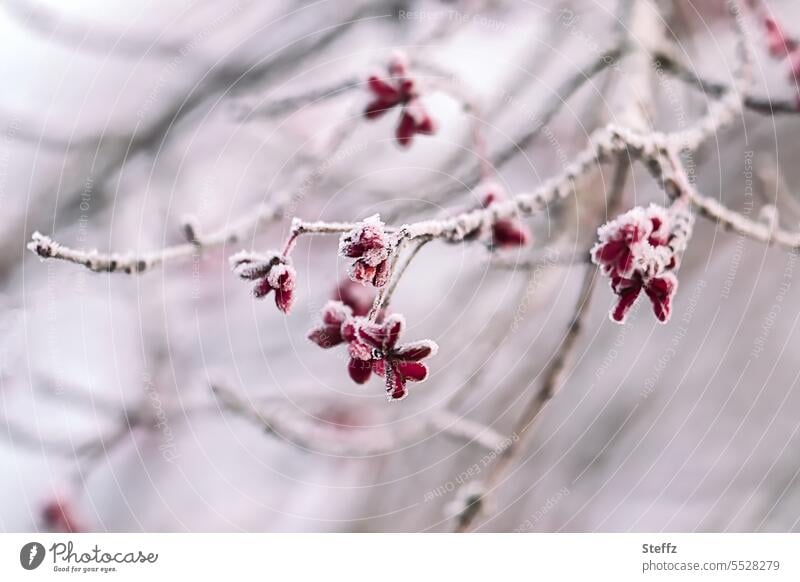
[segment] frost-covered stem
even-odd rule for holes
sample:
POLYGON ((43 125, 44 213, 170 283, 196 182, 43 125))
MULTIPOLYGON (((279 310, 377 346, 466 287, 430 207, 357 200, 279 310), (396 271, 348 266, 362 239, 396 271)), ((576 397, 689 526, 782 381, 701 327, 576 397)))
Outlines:
POLYGON ((264 204, 255 212, 239 219, 210 235, 202 236, 192 222, 185 222, 184 232, 189 242, 164 248, 159 251, 141 254, 100 253, 96 250, 88 251, 78 250, 65 246, 38 232, 34 233, 27 248, 43 259, 57 259, 81 265, 93 272, 122 273, 132 274, 145 272, 161 264, 176 260, 190 258, 196 253, 205 251, 238 241, 244 232, 260 224, 279 220, 283 217, 285 200, 264 204))
POLYGON ((278 407, 269 408, 258 404, 236 392, 219 384, 214 384, 211 388, 223 405, 232 412, 264 428, 267 434, 272 435, 308 452, 324 455, 366 457, 385 454, 410 445, 434 432, 446 434, 460 440, 476 444, 490 450, 496 450, 504 441, 504 437, 490 428, 475 422, 461 418, 447 411, 438 411, 431 413, 430 417, 415 425, 409 430, 392 432, 371 428, 353 428, 349 437, 343 436, 342 431, 334 431, 320 423, 297 418, 292 412, 281 411, 278 407))

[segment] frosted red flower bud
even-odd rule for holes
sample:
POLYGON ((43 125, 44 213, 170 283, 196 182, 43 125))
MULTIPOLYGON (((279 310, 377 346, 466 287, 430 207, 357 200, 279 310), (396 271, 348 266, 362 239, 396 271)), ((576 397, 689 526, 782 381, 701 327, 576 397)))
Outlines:
POLYGON ((350 278, 354 281, 362 283, 369 283, 377 287, 381 287, 387 283, 390 274, 389 269, 390 243, 378 214, 366 219, 355 228, 342 236, 340 240, 339 253, 346 258, 355 259, 349 270, 350 278))
POLYGON ((65 533, 79 533, 85 530, 75 517, 74 512, 68 503, 63 498, 56 498, 45 504, 42 510, 42 519, 46 528, 52 532, 65 533))
POLYGON ((427 378, 428 370, 423 360, 435 354, 438 349, 436 342, 425 340, 404 344, 398 344, 405 322, 402 316, 396 314, 389 317, 382 323, 376 323, 361 317, 351 317, 351 310, 339 302, 329 302, 323 311, 323 324, 309 332, 309 338, 325 349, 346 342, 349 356, 348 372, 352 380, 358 384, 365 384, 374 373, 385 378, 387 395, 390 401, 402 400, 407 394, 406 382, 421 382, 427 378))
POLYGON ((322 325, 311 330, 308 335, 309 339, 319 346, 326 349, 340 344, 345 341, 342 334, 342 325, 353 316, 352 309, 340 302, 334 301, 329 301, 323 309, 322 314, 322 325))
POLYGON ((284 313, 288 313, 293 303, 296 280, 296 273, 289 258, 274 251, 263 254, 259 254, 243 251, 231 257, 230 262, 234 273, 243 279, 257 282, 252 291, 256 298, 263 298, 274 290, 276 307, 284 313))
POLYGON ((668 210, 655 205, 645 208, 637 207, 609 222, 598 229, 599 240, 591 251, 592 259, 610 279, 611 287, 619 299, 610 314, 612 321, 622 323, 643 290, 651 302, 655 316, 662 323, 668 321, 671 311, 671 303, 679 283, 673 272, 677 268, 680 254, 684 249, 691 230, 691 216, 683 206, 668 210))
POLYGON ((355 325, 357 350, 351 345, 351 359, 349 370, 352 378, 359 383, 366 382, 372 372, 385 377, 387 396, 391 401, 403 400, 407 395, 407 382, 421 382, 427 378, 428 370, 422 360, 434 355, 438 349, 437 344, 430 340, 423 340, 411 343, 397 345, 405 324, 404 318, 396 313, 388 317, 383 324, 364 322, 355 325), (364 348, 371 349, 367 353, 364 348))
MULTIPOLYGON (((523 246, 529 243, 532 237, 530 231, 523 222, 515 218, 498 219, 492 226, 492 246, 496 248, 506 248, 510 247, 523 246)), ((490 207, 492 204, 506 200, 508 197, 504 189, 497 184, 491 183, 485 186, 485 192, 482 199, 482 205, 486 208, 490 207)))
POLYGON ((437 130, 436 124, 427 112, 419 99, 415 81, 409 76, 407 59, 403 54, 397 53, 393 57, 388 66, 389 77, 382 77, 375 75, 369 76, 367 85, 372 96, 372 100, 365 110, 364 114, 367 119, 376 119, 397 105, 401 108, 399 120, 395 133, 398 144, 404 147, 410 147, 415 134, 431 135, 437 130))

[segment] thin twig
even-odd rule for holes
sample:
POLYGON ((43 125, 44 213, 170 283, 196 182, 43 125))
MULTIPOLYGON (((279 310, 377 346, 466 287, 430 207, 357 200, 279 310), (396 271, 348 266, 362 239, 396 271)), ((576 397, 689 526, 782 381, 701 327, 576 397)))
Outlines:
POLYGON ((159 265, 179 259, 184 259, 205 251, 238 241, 245 231, 256 227, 260 224, 279 220, 283 216, 285 201, 281 201, 262 205, 258 211, 242 218, 206 237, 200 235, 190 223, 184 224, 184 232, 190 242, 168 247, 161 250, 139 255, 112 253, 101 253, 96 250, 88 251, 78 250, 65 246, 38 232, 34 233, 27 248, 43 259, 57 259, 81 265, 94 272, 138 274, 150 270, 159 265))
MULTIPOLYGON (((703 78, 681 62, 663 53, 654 54, 653 59, 655 67, 674 76, 678 79, 712 96, 718 97, 730 91, 731 86, 723 82, 713 81, 703 78)), ((756 112, 770 115, 779 114, 799 114, 800 110, 796 99, 775 100, 767 97, 757 97, 746 93, 743 97, 743 103, 745 107, 756 112)))

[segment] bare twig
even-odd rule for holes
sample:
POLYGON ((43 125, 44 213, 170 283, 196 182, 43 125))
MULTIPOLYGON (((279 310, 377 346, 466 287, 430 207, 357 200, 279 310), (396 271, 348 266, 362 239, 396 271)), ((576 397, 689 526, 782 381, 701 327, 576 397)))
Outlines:
MULTIPOLYGON (((657 53, 653 58, 655 66, 663 71, 673 75, 680 80, 699 89, 703 92, 712 96, 718 97, 731 91, 731 86, 723 82, 713 81, 701 77, 691 69, 676 59, 663 53, 657 53)), ((777 100, 766 97, 758 97, 746 93, 743 97, 743 103, 745 107, 756 112, 770 115, 779 114, 796 114, 800 113, 796 99, 789 99, 777 100)))
POLYGON ((256 212, 240 219, 206 237, 199 234, 196 227, 189 222, 184 225, 184 231, 189 242, 165 248, 161 250, 140 255, 112 253, 100 253, 96 250, 90 251, 77 250, 65 246, 38 232, 34 233, 27 248, 43 259, 57 259, 81 265, 94 272, 123 273, 131 274, 144 272, 162 264, 179 259, 184 259, 205 251, 238 241, 244 232, 261 224, 278 220, 283 217, 285 201, 281 200, 270 204, 265 204, 256 212))

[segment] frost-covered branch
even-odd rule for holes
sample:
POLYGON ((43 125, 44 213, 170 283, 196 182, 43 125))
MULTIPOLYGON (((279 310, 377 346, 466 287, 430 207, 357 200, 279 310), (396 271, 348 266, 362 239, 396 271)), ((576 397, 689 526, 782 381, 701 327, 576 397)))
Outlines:
POLYGON ((161 250, 137 255, 133 253, 101 253, 97 250, 87 251, 73 249, 61 244, 38 232, 34 233, 27 248, 43 259, 56 259, 78 264, 94 272, 121 273, 133 274, 147 271, 162 264, 180 259, 186 259, 198 254, 221 246, 239 241, 245 232, 259 225, 279 220, 283 217, 286 201, 282 199, 275 202, 263 204, 256 212, 243 217, 212 234, 205 237, 191 221, 184 223, 184 234, 187 239, 186 243, 167 247, 161 250))

